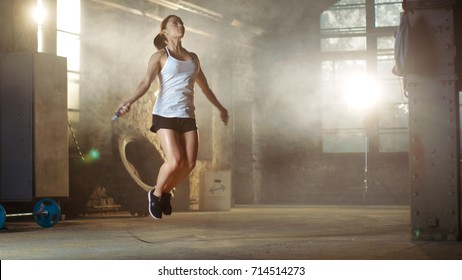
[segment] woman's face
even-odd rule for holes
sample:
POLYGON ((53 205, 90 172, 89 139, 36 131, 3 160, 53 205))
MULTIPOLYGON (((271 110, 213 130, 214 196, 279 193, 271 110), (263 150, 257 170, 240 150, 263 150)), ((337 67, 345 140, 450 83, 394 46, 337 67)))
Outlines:
POLYGON ((184 36, 185 30, 183 23, 181 19, 177 17, 170 17, 166 25, 166 27, 163 31, 165 36, 177 38, 176 37, 182 38, 184 36))

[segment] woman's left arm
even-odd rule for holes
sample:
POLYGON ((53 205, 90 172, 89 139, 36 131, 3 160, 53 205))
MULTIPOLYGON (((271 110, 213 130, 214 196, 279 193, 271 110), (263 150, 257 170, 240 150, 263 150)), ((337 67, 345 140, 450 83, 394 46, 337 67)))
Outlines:
MULTIPOLYGON (((207 80, 201 68, 200 67, 197 75, 196 80, 196 81, 199 86, 206 97, 220 112, 220 117, 224 124, 227 124, 229 118, 227 110, 221 104, 218 100, 216 96, 210 88, 208 84, 207 80)), ((196 58, 197 60, 197 55, 196 58)))

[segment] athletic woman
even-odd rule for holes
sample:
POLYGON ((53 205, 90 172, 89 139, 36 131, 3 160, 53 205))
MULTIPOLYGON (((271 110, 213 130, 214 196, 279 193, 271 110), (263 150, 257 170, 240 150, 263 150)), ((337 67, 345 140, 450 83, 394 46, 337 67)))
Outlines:
POLYGON ((149 204, 149 212, 154 219, 162 219, 162 214, 171 216, 172 208, 170 201, 172 189, 186 178, 195 167, 198 149, 198 135, 195 117, 194 94, 194 86, 196 82, 206 97, 220 112, 220 117, 225 125, 228 121, 228 113, 218 100, 209 86, 206 78, 201 69, 199 60, 196 54, 188 51, 182 45, 181 41, 186 32, 183 22, 178 16, 170 15, 161 22, 160 32, 154 39, 154 45, 159 50, 150 57, 144 78, 138 83, 132 95, 123 102, 116 112, 117 115, 125 115, 130 109, 131 105, 146 93, 154 80, 158 76, 160 88, 153 110, 151 131, 156 133, 166 158, 159 171, 155 188, 148 192, 149 204))

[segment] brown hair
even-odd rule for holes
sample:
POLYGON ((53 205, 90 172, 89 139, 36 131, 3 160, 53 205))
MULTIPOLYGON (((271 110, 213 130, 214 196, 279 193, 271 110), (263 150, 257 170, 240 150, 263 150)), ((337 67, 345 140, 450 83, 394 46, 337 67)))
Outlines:
POLYGON ((175 15, 170 15, 165 18, 162 21, 160 25, 160 30, 159 34, 156 35, 153 41, 154 46, 159 50, 165 48, 167 45, 167 39, 163 33, 162 34, 162 30, 166 29, 166 26, 170 18, 175 17, 181 20, 181 18, 175 15))

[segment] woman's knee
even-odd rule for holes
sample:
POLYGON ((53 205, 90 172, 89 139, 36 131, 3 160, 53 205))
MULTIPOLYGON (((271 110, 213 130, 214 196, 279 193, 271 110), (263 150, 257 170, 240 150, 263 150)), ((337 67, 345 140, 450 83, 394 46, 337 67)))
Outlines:
POLYGON ((181 171, 186 172, 190 172, 194 169, 196 165, 196 161, 195 160, 193 161, 182 158, 173 158, 167 161, 169 168, 172 172, 181 171))
POLYGON ((181 159, 173 158, 166 161, 166 165, 168 166, 172 173, 173 172, 183 168, 183 161, 181 159))
POLYGON ((196 163, 195 161, 193 162, 186 160, 183 161, 182 160, 178 167, 178 170, 182 169, 181 170, 181 171, 189 173, 190 172, 195 168, 196 163))
POLYGON ((193 161, 189 161, 185 159, 175 159, 170 162, 171 169, 176 171, 183 170, 191 172, 195 167, 197 162, 193 161))

